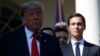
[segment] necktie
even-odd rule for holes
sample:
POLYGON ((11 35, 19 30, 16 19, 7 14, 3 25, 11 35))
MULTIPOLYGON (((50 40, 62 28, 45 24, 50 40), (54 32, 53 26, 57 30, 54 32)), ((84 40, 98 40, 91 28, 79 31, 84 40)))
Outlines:
POLYGON ((33 35, 32 44, 32 49, 31 53, 32 51, 31 56, 38 56, 38 50, 36 40, 36 34, 33 35))
POLYGON ((80 52, 79 45, 80 42, 77 42, 76 45, 76 56, 80 56, 80 52))

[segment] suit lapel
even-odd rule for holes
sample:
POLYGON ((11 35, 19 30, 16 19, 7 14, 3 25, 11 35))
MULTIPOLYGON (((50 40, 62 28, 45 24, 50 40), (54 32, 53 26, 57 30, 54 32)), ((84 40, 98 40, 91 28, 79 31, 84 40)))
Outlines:
POLYGON ((88 44, 85 40, 84 43, 83 53, 82 56, 88 56, 90 48, 89 49, 88 44))
POLYGON ((74 55, 71 42, 68 44, 68 56, 74 56, 74 55))
POLYGON ((26 36, 24 28, 23 27, 20 31, 18 37, 19 37, 18 41, 19 39, 19 44, 18 44, 20 49, 18 50, 20 50, 19 53, 21 50, 22 54, 22 55, 29 56, 30 56, 28 46, 26 36))
POLYGON ((42 41, 41 39, 40 46, 40 55, 42 56, 46 56, 46 44, 43 39, 42 41))
POLYGON ((38 38, 38 39, 40 43, 40 56, 47 56, 46 53, 46 41, 44 40, 44 36, 43 35, 39 37, 38 38))

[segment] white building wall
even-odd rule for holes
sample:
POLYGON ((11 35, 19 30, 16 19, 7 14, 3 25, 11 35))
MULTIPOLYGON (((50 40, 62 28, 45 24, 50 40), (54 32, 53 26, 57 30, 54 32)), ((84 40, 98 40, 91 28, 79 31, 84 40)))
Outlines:
POLYGON ((75 3, 76 9, 75 7, 76 11, 76 12, 81 13, 86 19, 86 30, 84 32, 83 36, 85 40, 94 44, 99 45, 99 30, 100 32, 99 28, 100 24, 99 26, 99 16, 100 18, 99 9, 99 0, 76 0, 75 3))

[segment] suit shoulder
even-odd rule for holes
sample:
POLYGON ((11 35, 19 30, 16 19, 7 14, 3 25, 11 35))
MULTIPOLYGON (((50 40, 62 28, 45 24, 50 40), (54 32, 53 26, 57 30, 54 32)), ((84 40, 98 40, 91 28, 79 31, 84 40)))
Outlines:
POLYGON ((4 38, 2 39, 7 38, 11 38, 16 36, 21 33, 21 29, 17 29, 13 31, 10 31, 1 35, 1 39, 4 38))
POLYGON ((42 33, 43 36, 50 39, 57 39, 55 36, 44 33, 42 33))
POLYGON ((45 33, 42 33, 43 37, 43 38, 52 43, 58 43, 59 41, 57 37, 55 36, 50 35, 45 33))
POLYGON ((85 41, 84 45, 95 49, 100 49, 100 46, 90 43, 85 41))

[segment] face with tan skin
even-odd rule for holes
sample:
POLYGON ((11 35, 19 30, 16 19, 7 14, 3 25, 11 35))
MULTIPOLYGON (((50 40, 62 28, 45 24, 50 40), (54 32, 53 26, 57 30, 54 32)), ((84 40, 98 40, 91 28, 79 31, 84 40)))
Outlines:
POLYGON ((83 31, 85 30, 85 26, 84 25, 81 17, 75 16, 77 17, 72 17, 69 21, 69 25, 68 29, 71 35, 71 38, 75 40, 79 40, 83 38, 83 31))
POLYGON ((66 45, 68 38, 67 34, 68 35, 66 32, 62 31, 59 32, 56 32, 56 36, 59 40, 60 45, 62 46, 66 45))
POLYGON ((23 23, 30 31, 35 32, 39 31, 40 27, 41 29, 43 18, 43 13, 41 8, 33 8, 31 7, 25 11, 24 14, 23 19, 23 23))

